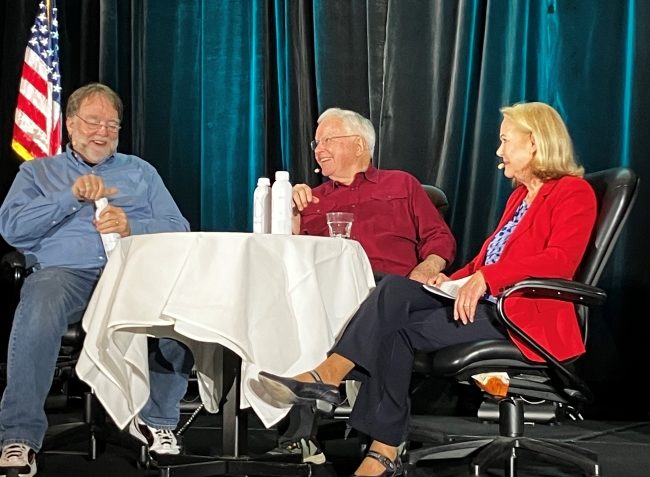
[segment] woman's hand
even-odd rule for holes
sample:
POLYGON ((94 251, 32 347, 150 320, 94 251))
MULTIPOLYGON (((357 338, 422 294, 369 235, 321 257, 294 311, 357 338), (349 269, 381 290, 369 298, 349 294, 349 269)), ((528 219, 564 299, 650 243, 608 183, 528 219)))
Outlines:
POLYGON ((458 293, 454 302, 454 319, 462 321, 464 325, 474 321, 476 309, 479 299, 487 292, 487 285, 484 277, 481 271, 476 271, 464 285, 459 288, 458 293))

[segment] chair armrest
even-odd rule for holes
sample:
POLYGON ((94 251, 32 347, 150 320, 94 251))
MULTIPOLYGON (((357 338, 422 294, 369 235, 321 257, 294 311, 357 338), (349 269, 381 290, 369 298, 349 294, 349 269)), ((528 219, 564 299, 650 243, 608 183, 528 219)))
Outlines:
POLYGON ((497 313, 499 321, 513 334, 544 359, 556 371, 563 384, 563 391, 571 398, 585 402, 591 402, 594 396, 585 383, 577 376, 566 368, 559 360, 554 357, 536 341, 511 320, 505 310, 505 302, 512 297, 527 297, 532 298, 536 297, 549 298, 586 306, 602 305, 605 301, 607 296, 602 289, 579 282, 562 279, 527 279, 514 284, 499 296, 497 300, 497 313))
POLYGON ((504 292, 499 298, 504 300, 513 295, 519 296, 552 298, 563 301, 567 301, 588 306, 601 305, 606 301, 607 295, 602 289, 579 282, 563 279, 528 279, 518 282, 504 292))
POLYGON ((15 286, 19 288, 22 284, 22 282, 26 275, 26 260, 24 255, 15 250, 14 251, 8 252, 3 255, 1 260, 2 268, 8 272, 8 276, 15 286))

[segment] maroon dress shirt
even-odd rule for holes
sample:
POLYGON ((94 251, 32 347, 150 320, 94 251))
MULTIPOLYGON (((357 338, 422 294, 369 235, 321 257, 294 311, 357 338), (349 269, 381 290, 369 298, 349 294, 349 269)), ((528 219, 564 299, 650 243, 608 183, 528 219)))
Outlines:
POLYGON ((313 195, 319 198, 320 202, 311 204, 302 211, 300 234, 326 236, 328 232, 325 213, 335 211, 353 212, 355 217, 350 238, 361 244, 369 258, 373 271, 407 276, 413 268, 431 254, 441 256, 449 265, 455 257, 456 242, 449 228, 416 178, 407 172, 395 170, 380 170, 370 166, 367 171, 358 173, 349 186, 331 180, 313 189, 313 195))

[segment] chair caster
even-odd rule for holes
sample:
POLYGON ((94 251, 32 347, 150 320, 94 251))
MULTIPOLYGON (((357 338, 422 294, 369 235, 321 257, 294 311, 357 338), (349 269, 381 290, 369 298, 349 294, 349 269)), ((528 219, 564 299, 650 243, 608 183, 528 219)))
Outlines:
POLYGON ((416 475, 416 465, 407 463, 408 462, 403 462, 402 473, 403 477, 415 477, 416 475))
POLYGON ((136 467, 141 470, 148 470, 154 466, 155 466, 155 461, 149 452, 147 445, 141 445, 138 458, 136 462, 136 467))

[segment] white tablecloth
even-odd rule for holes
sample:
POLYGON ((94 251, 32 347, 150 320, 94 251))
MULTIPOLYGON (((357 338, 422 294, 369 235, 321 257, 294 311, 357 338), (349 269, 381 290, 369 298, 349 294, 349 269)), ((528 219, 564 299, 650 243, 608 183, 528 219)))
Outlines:
POLYGON ((83 318, 83 326, 87 334, 77 368, 78 375, 94 389, 98 398, 119 427, 124 428, 146 403, 149 393, 147 336, 172 337, 187 343, 194 355, 201 396, 208 411, 216 413, 221 392, 220 344, 236 352, 242 359, 242 407, 252 407, 266 426, 274 425, 289 409, 270 406, 254 392, 257 374, 260 368, 283 375, 291 375, 311 369, 322 360, 356 309, 375 285, 368 259, 358 242, 335 238, 261 234, 196 232, 143 235, 123 238, 111 255, 83 318))

